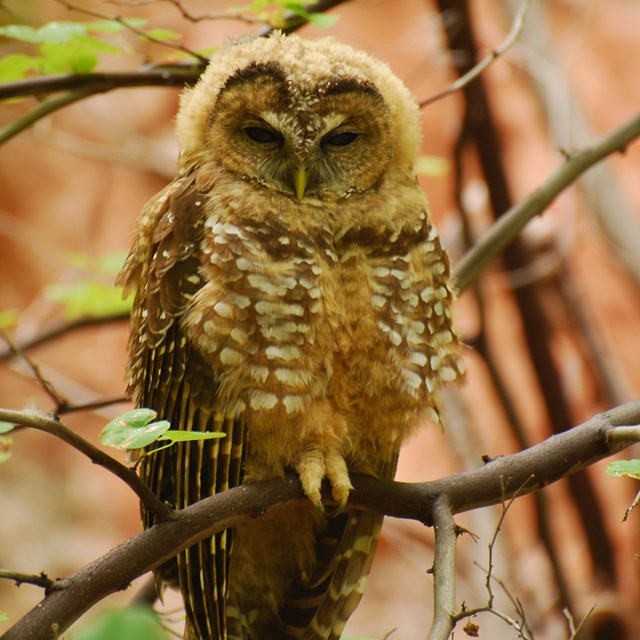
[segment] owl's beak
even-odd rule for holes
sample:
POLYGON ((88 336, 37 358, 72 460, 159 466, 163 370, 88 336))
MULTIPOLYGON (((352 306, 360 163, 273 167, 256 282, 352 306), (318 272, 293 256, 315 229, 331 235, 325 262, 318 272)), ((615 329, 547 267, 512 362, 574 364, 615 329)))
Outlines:
POLYGON ((293 181, 295 189, 297 199, 302 200, 305 191, 309 180, 309 174, 305 167, 301 164, 296 167, 293 176, 293 181))

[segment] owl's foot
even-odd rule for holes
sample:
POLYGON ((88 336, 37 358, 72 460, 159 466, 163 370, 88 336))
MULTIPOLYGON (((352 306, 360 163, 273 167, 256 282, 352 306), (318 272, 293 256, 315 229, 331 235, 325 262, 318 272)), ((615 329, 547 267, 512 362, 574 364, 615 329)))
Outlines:
POLYGON ((332 490, 332 497, 338 504, 338 513, 344 510, 352 487, 349 476, 346 463, 342 455, 335 448, 328 451, 317 448, 313 448, 305 452, 296 466, 304 492, 311 501, 320 511, 324 511, 321 496, 321 484, 325 477, 329 480, 332 490))

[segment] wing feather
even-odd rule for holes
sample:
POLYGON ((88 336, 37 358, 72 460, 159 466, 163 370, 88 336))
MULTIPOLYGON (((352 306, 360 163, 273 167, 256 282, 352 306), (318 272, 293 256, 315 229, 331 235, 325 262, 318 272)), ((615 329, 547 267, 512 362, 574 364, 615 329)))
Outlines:
MULTIPOLYGON (((176 180, 150 202, 140 216, 133 248, 120 278, 126 289, 135 291, 130 342, 129 389, 137 405, 157 410, 159 419, 168 419, 174 429, 226 432, 226 438, 182 443, 143 458, 140 469, 141 476, 160 498, 176 508, 182 508, 203 498, 241 483, 244 452, 244 422, 216 410, 217 385, 211 371, 185 335, 181 325, 181 319, 192 297, 202 285, 200 278, 200 244, 205 220, 202 205, 206 198, 196 190, 193 179, 187 177, 176 180)), ((232 531, 228 530, 192 547, 158 570, 156 576, 160 590, 165 583, 179 586, 184 598, 190 637, 200 640, 226 638, 226 602, 232 531)), ((154 516, 143 511, 144 527, 154 525, 154 516)))

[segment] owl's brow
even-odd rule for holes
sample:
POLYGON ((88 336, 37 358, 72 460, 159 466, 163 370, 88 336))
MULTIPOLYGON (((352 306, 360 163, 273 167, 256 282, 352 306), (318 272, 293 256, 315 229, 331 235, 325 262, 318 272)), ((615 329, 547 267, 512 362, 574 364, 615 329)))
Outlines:
POLYGON ((382 95, 374 84, 367 80, 360 80, 356 78, 343 78, 336 80, 331 80, 320 87, 321 93, 328 96, 346 93, 364 93, 372 97, 383 100, 382 95))
POLYGON ((253 62, 247 66, 240 69, 228 77, 221 89, 220 93, 236 85, 259 78, 272 80, 279 84, 285 84, 286 75, 281 66, 276 61, 269 61, 267 62, 253 62))
POLYGON ((281 101, 286 102, 288 92, 285 80, 286 76, 281 66, 276 61, 270 61, 266 62, 254 62, 240 69, 228 77, 218 92, 215 103, 213 105, 209 114, 209 124, 211 125, 215 119, 216 113, 216 106, 221 97, 229 90, 245 83, 258 80, 268 83, 277 88, 281 101))

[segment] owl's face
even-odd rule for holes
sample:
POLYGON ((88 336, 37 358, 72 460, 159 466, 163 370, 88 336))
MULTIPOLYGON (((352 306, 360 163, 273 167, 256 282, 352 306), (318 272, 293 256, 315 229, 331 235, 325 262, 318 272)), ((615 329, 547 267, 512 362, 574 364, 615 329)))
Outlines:
POLYGON ((275 62, 267 66, 252 64, 229 78, 219 95, 211 119, 208 143, 221 162, 230 172, 298 198, 308 195, 326 196, 331 194, 345 196, 372 188, 386 170, 391 156, 388 121, 384 99, 371 83, 351 80, 326 80, 313 87, 293 87, 281 67, 275 62))
POLYGON ((183 164, 212 162, 239 179, 251 181, 292 198, 315 197, 346 197, 378 187, 391 166, 409 173, 419 141, 413 100, 406 89, 383 64, 332 40, 306 41, 294 36, 277 36, 236 45, 215 57, 198 85, 184 95, 178 120, 178 131, 183 147, 183 164))

